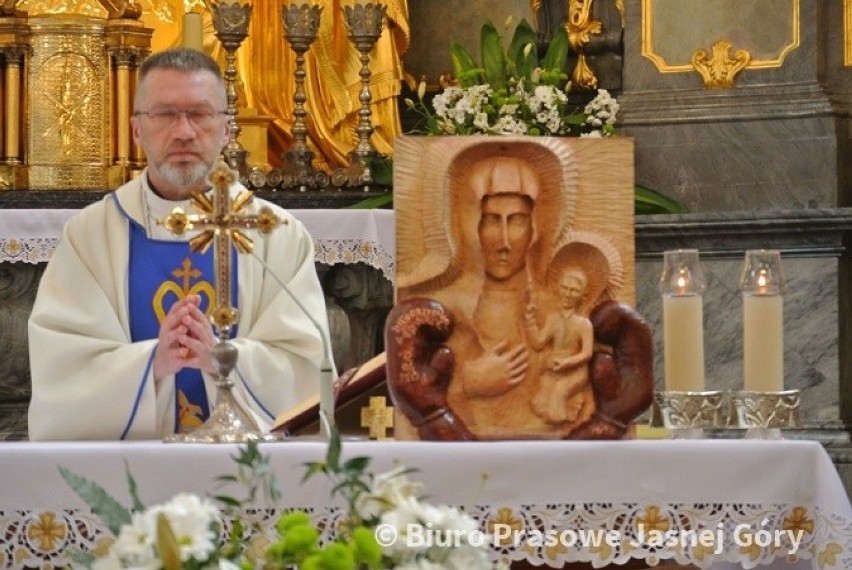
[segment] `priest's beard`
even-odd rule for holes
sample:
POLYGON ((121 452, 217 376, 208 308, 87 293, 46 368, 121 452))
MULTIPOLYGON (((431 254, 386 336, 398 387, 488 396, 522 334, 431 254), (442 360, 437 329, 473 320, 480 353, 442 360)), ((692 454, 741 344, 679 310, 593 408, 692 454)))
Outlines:
POLYGON ((204 163, 174 164, 163 162, 158 169, 161 176, 165 181, 174 186, 181 187, 187 187, 192 186, 206 179, 213 169, 214 163, 204 163))

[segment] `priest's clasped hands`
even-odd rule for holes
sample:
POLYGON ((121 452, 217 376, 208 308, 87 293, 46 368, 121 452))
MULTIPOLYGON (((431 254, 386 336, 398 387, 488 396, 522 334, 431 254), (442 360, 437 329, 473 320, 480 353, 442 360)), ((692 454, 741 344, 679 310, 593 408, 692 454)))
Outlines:
POLYGON ((195 368, 211 374, 215 374, 215 363, 211 356, 211 350, 217 343, 210 321, 199 308, 201 300, 200 296, 193 294, 179 300, 173 304, 161 325, 158 337, 158 342, 153 363, 153 374, 156 382, 185 368, 195 368))

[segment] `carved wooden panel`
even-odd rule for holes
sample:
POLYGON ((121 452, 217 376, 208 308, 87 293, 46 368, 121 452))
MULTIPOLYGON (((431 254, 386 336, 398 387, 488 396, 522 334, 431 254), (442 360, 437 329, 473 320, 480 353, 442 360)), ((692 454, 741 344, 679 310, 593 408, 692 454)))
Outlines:
MULTIPOLYGON (((633 142, 627 138, 470 137, 401 137, 396 144, 394 189, 397 220, 397 304, 422 297, 437 301, 448 311, 452 324, 440 329, 451 332, 445 343, 455 359, 446 395, 449 408, 478 439, 563 438, 590 420, 596 409, 590 378, 592 347, 591 313, 608 301, 634 303, 633 142)), ((414 379, 420 372, 403 363, 399 373, 414 379)), ((418 341, 400 350, 420 351, 418 341)))

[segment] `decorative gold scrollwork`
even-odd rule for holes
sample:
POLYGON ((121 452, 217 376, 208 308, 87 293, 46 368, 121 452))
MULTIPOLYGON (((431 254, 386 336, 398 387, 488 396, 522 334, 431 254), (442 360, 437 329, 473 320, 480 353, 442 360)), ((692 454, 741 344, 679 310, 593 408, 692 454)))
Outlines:
POLYGON ((602 30, 602 22, 592 19, 593 0, 569 0, 568 9, 568 19, 566 25, 569 42, 578 55, 577 63, 572 74, 572 81, 575 86, 585 89, 593 89, 597 87, 598 81, 594 73, 588 65, 585 58, 584 47, 591 41, 591 36, 600 34, 602 30))
POLYGON ((742 49, 738 50, 731 55, 732 44, 725 40, 719 40, 712 45, 712 57, 703 49, 699 49, 694 52, 691 59, 692 67, 702 76, 704 89, 729 89, 733 87, 735 76, 748 65, 752 58, 751 54, 746 50, 742 49))

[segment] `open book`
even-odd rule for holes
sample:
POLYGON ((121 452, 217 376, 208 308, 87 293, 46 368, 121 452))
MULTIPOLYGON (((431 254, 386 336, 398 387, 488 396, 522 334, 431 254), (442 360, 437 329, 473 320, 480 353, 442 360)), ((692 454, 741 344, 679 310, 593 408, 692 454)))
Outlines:
MULTIPOLYGON (((335 413, 346 407, 383 384, 386 378, 386 353, 382 352, 358 367, 348 370, 335 381, 335 413)), ((274 432, 284 431, 295 436, 310 426, 318 424, 319 412, 319 396, 318 394, 285 411, 278 415, 270 430, 274 432)))

